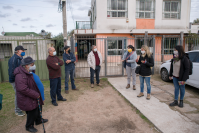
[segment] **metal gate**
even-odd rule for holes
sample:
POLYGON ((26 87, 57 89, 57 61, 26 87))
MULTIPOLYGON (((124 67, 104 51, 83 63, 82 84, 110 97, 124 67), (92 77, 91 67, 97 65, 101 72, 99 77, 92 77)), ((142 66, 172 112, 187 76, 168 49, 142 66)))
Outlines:
POLYGON ((92 45, 96 45, 98 50, 102 55, 103 61, 103 63, 101 67, 100 76, 122 76, 126 75, 126 73, 123 67, 122 59, 123 55, 126 51, 128 45, 133 45, 136 49, 137 54, 140 55, 140 50, 141 46, 145 44, 149 46, 151 50, 152 54, 154 52, 153 45, 153 37, 145 38, 147 39, 141 37, 135 38, 124 38, 120 37, 116 38, 117 37, 99 38, 91 38, 81 37, 83 38, 78 38, 74 39, 74 43, 71 43, 72 48, 72 52, 74 52, 76 56, 77 61, 76 64, 75 77, 90 77, 90 68, 87 61, 87 57, 88 55, 91 51, 92 45), (134 45, 137 44, 138 46, 134 45))

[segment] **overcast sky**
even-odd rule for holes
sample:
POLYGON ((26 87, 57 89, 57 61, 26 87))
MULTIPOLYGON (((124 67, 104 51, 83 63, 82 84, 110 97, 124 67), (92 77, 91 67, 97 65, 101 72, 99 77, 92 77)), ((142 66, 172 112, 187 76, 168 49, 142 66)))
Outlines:
MULTIPOLYGON (((63 32, 62 25, 62 13, 58 13, 58 1, 60 0, 0 0, 0 32, 4 31, 3 30, 2 28, 3 26, 5 32, 34 32, 38 33, 43 29, 47 31, 53 33, 51 34, 56 35, 59 33, 63 32)), ((69 31, 75 28, 75 21, 89 21, 88 12, 90 8, 91 4, 91 0, 67 0, 71 3, 72 14, 69 8, 67 11, 67 17, 68 31, 69 31), (73 22, 72 15, 73 13, 74 20, 73 22)), ((192 0, 191 6, 191 10, 190 21, 192 22, 194 19, 199 18, 199 0, 192 0)))

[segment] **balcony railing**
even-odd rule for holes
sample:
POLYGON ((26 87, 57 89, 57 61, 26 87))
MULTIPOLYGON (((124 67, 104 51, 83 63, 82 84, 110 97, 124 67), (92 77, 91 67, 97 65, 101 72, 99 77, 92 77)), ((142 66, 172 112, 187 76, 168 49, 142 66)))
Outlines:
POLYGON ((76 21, 76 29, 93 29, 92 24, 94 23, 91 21, 76 21))

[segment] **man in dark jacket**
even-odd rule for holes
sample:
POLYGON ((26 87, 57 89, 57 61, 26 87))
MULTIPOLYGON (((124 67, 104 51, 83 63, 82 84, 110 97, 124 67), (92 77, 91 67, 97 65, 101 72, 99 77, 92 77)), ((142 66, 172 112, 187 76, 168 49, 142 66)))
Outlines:
MULTIPOLYGON (((35 82, 33 76, 30 72, 31 68, 34 64, 35 61, 30 57, 28 57, 23 59, 20 66, 14 70, 15 80, 16 89, 17 99, 18 99, 17 102, 18 106, 21 110, 26 111, 27 117, 26 126, 25 126, 27 131, 32 132, 37 132, 37 129, 34 128, 34 121, 36 125, 38 125, 42 123, 42 118, 41 120, 40 112, 37 99, 39 99, 40 106, 41 105, 43 105, 43 102, 40 91, 39 90, 36 83, 35 82)), ((43 119, 43 121, 44 123, 48 121, 47 119, 43 119)))
POLYGON ((46 63, 49 71, 50 87, 50 93, 52 101, 52 103, 54 106, 58 106, 58 104, 56 102, 56 94, 57 96, 57 100, 60 101, 65 101, 67 100, 63 98, 61 94, 61 66, 64 64, 62 60, 59 59, 56 55, 56 53, 55 48, 51 47, 48 49, 49 55, 46 60, 46 63))
POLYGON ((74 81, 75 65, 76 58, 73 53, 72 54, 69 46, 65 46, 64 49, 65 51, 63 55, 63 59, 65 63, 65 93, 67 94, 69 93, 68 89, 69 90, 68 84, 69 80, 69 75, 70 75, 72 90, 78 90, 75 85, 74 81))
POLYGON ((21 46, 17 46, 15 49, 15 54, 9 59, 8 64, 9 69, 8 70, 9 77, 9 81, 13 87, 13 88, 15 92, 15 114, 19 116, 23 116, 25 115, 19 108, 17 104, 16 90, 15 83, 15 79, 14 72, 15 68, 19 67, 21 63, 21 59, 22 61, 24 54, 25 56, 25 52, 24 51, 28 49, 25 49, 21 46))

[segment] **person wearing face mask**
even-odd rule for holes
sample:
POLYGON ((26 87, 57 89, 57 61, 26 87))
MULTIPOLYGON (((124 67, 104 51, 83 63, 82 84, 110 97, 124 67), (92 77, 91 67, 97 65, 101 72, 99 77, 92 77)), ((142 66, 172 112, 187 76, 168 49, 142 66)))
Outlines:
POLYGON ((126 89, 130 88, 131 76, 132 73, 132 80, 133 78, 132 82, 133 86, 133 90, 136 90, 136 75, 135 70, 137 66, 136 59, 137 59, 137 55, 135 51, 135 48, 131 45, 130 45, 126 48, 128 48, 128 51, 125 52, 123 56, 122 62, 124 62, 126 66, 123 66, 126 68, 127 76, 127 84, 126 89))
POLYGON ((144 96, 144 80, 145 80, 147 87, 147 95, 146 99, 149 100, 150 100, 151 90, 151 86, 150 81, 152 72, 151 71, 151 67, 155 66, 154 65, 154 61, 152 53, 150 51, 148 46, 147 45, 143 45, 141 48, 141 54, 139 60, 138 59, 136 60, 137 64, 140 64, 139 78, 140 80, 140 94, 136 97, 140 97, 144 96))
MULTIPOLYGON (((34 68, 34 64, 35 60, 28 56, 21 61, 21 66, 17 67, 14 71, 15 79, 16 90, 17 96, 17 104, 20 109, 24 111, 26 111, 27 117, 27 119, 25 127, 27 131, 32 132, 37 132, 37 129, 34 128, 34 124, 38 125, 42 123, 42 118, 41 120, 40 112, 37 99, 39 99, 40 106, 44 104, 42 99, 40 91, 35 81, 32 73, 30 73, 34 68)), ((43 121, 44 123, 48 121, 47 119, 43 119, 43 121)))
POLYGON ((173 78, 173 81, 175 89, 174 93, 174 102, 173 102, 168 105, 173 106, 178 106, 182 108, 183 106, 183 101, 185 93, 185 83, 188 78, 189 80, 189 73, 190 67, 189 58, 188 54, 184 52, 184 50, 183 46, 179 45, 175 47, 174 56, 172 60, 171 61, 171 65, 169 75, 169 79, 172 80, 173 78), (178 105, 178 101, 179 91, 180 89, 180 102, 178 105))
POLYGON ((54 47, 50 47, 48 50, 49 55, 46 60, 46 62, 49 72, 50 88, 50 95, 52 100, 52 104, 55 106, 59 106, 58 105, 56 101, 56 94, 57 96, 57 100, 60 101, 66 101, 66 99, 62 97, 61 92, 61 66, 64 64, 63 61, 56 56, 56 52, 54 47))
POLYGON ((19 67, 21 63, 21 59, 22 61, 24 54, 25 56, 25 50, 26 50, 28 49, 24 49, 23 46, 17 46, 15 49, 15 54, 9 59, 8 63, 8 67, 9 81, 13 87, 13 88, 15 92, 15 114, 18 116, 24 116, 25 114, 18 108, 17 101, 16 92, 15 81, 14 70, 18 67, 19 67))
POLYGON ((70 74, 71 84, 72 90, 78 90, 75 85, 74 81, 75 65, 76 58, 73 53, 72 54, 69 46, 65 46, 64 48, 64 52, 65 51, 63 55, 63 59, 65 63, 65 93, 67 94, 69 93, 68 89, 69 90, 68 84, 69 80, 69 76, 70 74))
POLYGON ((88 55, 87 61, 90 68, 90 76, 91 88, 95 87, 94 86, 94 72, 96 75, 96 80, 97 86, 101 86, 100 85, 99 75, 102 63, 102 57, 100 52, 98 51, 96 46, 94 45, 92 45, 92 50, 88 55))

